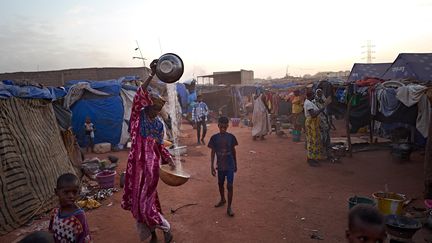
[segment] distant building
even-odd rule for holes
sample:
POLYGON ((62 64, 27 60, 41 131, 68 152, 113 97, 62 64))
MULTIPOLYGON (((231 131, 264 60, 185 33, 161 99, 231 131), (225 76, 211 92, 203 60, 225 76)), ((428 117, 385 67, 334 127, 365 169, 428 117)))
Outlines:
POLYGON ((342 71, 336 72, 330 71, 328 72, 319 72, 312 76, 313 78, 317 78, 321 79, 326 78, 347 78, 349 76, 350 72, 351 71, 342 71))
POLYGON ((254 72, 250 70, 244 70, 242 69, 239 71, 213 72, 213 75, 206 75, 198 76, 197 79, 198 84, 212 84, 216 85, 223 84, 227 85, 242 84, 253 84, 254 82, 254 72))
POLYGON ((147 77, 147 73, 143 67, 108 67, 104 68, 91 68, 71 69, 50 71, 30 72, 25 72, 3 73, 0 74, 0 80, 7 80, 28 81, 38 83, 47 86, 64 86, 65 83, 71 80, 102 80, 117 79, 124 76, 138 76, 141 78, 147 77))

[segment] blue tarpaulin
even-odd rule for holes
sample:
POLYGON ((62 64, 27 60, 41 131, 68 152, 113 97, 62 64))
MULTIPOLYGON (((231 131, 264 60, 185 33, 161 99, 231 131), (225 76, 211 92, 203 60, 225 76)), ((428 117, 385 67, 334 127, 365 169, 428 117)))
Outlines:
POLYGON ((64 98, 67 94, 67 92, 65 88, 53 87, 48 87, 49 90, 52 95, 54 101, 55 100, 56 100, 64 98))
POLYGON ((410 79, 423 82, 432 82, 432 53, 400 53, 394 62, 382 76, 381 78, 387 80, 393 80, 410 79))
POLYGON ((90 84, 91 88, 107 93, 111 95, 120 95, 121 88, 122 84, 122 82, 119 78, 119 80, 112 80, 100 81, 80 80, 72 80, 68 82, 67 83, 67 89, 69 89, 72 85, 77 84, 81 82, 86 82, 90 84))
POLYGON ((0 83, 0 99, 5 99, 11 97, 25 98, 38 99, 47 99, 52 100, 56 98, 56 95, 50 92, 50 89, 29 85, 22 85, 24 86, 15 85, 13 81, 9 80, 4 80, 4 81, 0 83))
POLYGON ((92 99, 82 99, 77 102, 71 107, 72 113, 72 127, 80 145, 84 147, 86 146, 88 142, 85 138, 84 124, 87 116, 90 118, 95 128, 95 132, 94 144, 98 143, 107 142, 115 145, 119 144, 122 130, 123 115, 124 111, 122 101, 120 96, 113 96, 109 97, 92 99))
POLYGON ((390 63, 355 63, 352 68, 349 76, 347 80, 347 82, 354 82, 368 77, 371 78, 380 78, 387 70, 392 64, 390 63))
POLYGON ((84 148, 87 144, 84 128, 84 124, 87 116, 90 118, 95 128, 95 134, 94 143, 108 142, 115 146, 119 144, 121 136, 124 111, 123 105, 120 93, 122 86, 121 80, 93 81, 76 80, 68 82, 68 85, 72 85, 81 82, 86 82, 90 83, 91 88, 110 94, 109 96, 101 96, 93 94, 86 94, 71 107, 72 113, 72 124, 73 130, 77 138, 79 144, 84 148))
POLYGON ((188 102, 189 91, 187 90, 185 85, 182 83, 176 83, 176 87, 177 93, 179 97, 179 101, 181 105, 182 109, 182 112, 185 113, 187 112, 188 102))

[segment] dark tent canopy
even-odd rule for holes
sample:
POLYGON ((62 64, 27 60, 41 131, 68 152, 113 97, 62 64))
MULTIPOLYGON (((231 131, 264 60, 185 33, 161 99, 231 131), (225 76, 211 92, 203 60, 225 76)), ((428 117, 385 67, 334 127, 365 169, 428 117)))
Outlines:
POLYGON ((359 80, 361 80, 367 77, 372 78, 378 78, 382 76, 392 64, 390 63, 355 63, 352 68, 349 76, 347 81, 349 82, 353 82, 359 80))
POLYGON ((386 80, 390 80, 394 79, 396 80, 405 79, 409 79, 424 82, 432 82, 432 53, 400 53, 396 59, 386 72, 385 72, 381 78, 386 80))

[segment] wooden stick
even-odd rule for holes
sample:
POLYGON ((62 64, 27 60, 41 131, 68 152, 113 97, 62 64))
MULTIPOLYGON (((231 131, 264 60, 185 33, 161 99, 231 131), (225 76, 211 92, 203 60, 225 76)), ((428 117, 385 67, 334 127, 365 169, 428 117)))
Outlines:
POLYGON ((350 128, 350 118, 351 104, 353 99, 355 95, 351 96, 347 105, 347 109, 345 118, 346 122, 346 127, 347 139, 348 153, 348 157, 352 157, 352 147, 351 143, 350 128))
POLYGON ((432 140, 432 113, 431 111, 430 116, 429 128, 427 142, 425 149, 424 169, 424 173, 425 195, 425 199, 432 199, 432 140))

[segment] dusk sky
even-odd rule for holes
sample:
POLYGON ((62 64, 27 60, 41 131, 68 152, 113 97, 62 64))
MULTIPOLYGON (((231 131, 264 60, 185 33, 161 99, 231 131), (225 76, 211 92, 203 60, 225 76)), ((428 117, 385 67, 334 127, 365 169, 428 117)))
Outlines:
POLYGON ((79 1, 18 0, 12 1, 0 0, 0 72, 35 71, 91 67, 142 66, 142 61, 131 58, 140 54, 134 50, 138 41, 147 65, 154 59, 167 52, 174 52, 181 56, 185 63, 185 79, 218 71, 230 71, 242 69, 254 70, 256 78, 284 77, 287 67, 289 73, 296 76, 324 71, 349 70, 355 62, 363 62, 362 46, 370 39, 375 47, 374 62, 392 62, 401 52, 432 52, 432 0, 365 0, 361 1, 345 0, 296 0, 236 1, 232 0, 204 1, 183 0, 147 1, 129 0, 125 1, 103 0, 79 1))

